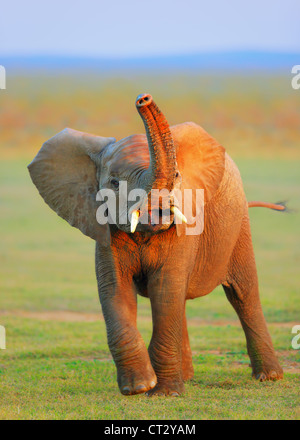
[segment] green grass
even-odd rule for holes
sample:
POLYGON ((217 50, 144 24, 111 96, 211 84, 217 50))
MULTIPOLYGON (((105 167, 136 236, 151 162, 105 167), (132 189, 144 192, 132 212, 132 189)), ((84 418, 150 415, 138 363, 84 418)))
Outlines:
MULTIPOLYGON (((300 419, 299 383, 300 359, 298 351, 291 349, 291 322, 299 322, 300 311, 299 290, 299 265, 300 247, 298 230, 299 212, 283 214, 261 209, 251 209, 252 231, 259 273, 262 303, 276 350, 286 373, 284 380, 277 383, 258 383, 252 379, 243 334, 236 316, 220 287, 204 298, 188 302, 187 311, 190 324, 190 335, 195 371, 195 378, 187 384, 185 395, 177 399, 167 398, 148 398, 144 396, 124 397, 119 394, 116 381, 116 372, 106 342, 105 326, 101 315, 94 272, 94 243, 57 217, 42 201, 29 178, 24 160, 6 160, 0 164, 1 186, 1 240, 0 259, 1 307, 0 324, 7 328, 7 349, 0 352, 0 419, 200 419, 300 419), (62 311, 78 312, 73 321, 59 317, 62 311)), ((291 208, 299 210, 299 161, 237 159, 248 198, 274 201, 288 199, 291 208)), ((139 298, 139 328, 146 342, 151 339, 151 314, 148 300, 139 298)))
MULTIPOLYGON (((8 335, 8 350, 2 354, 0 365, 1 395, 0 418, 27 419, 203 419, 227 418, 234 419, 293 419, 299 417, 299 376, 287 373, 284 381, 273 383, 258 383, 250 378, 250 370, 242 333, 239 327, 211 325, 198 327, 193 325, 190 330, 194 354, 195 378, 186 385, 186 394, 178 399, 156 397, 150 399, 143 395, 130 397, 121 396, 117 390, 115 368, 106 348, 105 326, 103 322, 83 323, 74 323, 33 320, 6 316, 4 320, 8 335)), ((297 354, 294 350, 286 353, 290 346, 290 331, 282 328, 270 325, 270 329, 279 350, 286 354, 280 358, 284 365, 288 366, 297 362, 297 354)), ((147 342, 150 335, 150 323, 141 321, 138 326, 147 342)))
MULTIPOLYGON (((99 80, 94 77, 70 81, 66 78, 11 78, 10 92, 2 95, 0 126, 1 138, 0 153, 3 157, 0 166, 0 323, 7 328, 7 350, 0 350, 0 419, 300 419, 300 351, 291 349, 292 325, 300 322, 299 272, 300 260, 299 215, 300 211, 299 98, 285 78, 261 78, 181 77, 167 78, 155 76, 150 78, 99 80), (251 209, 250 216, 263 307, 275 348, 285 372, 284 380, 276 383, 257 383, 251 376, 243 331, 222 289, 218 288, 208 296, 188 302, 187 311, 195 372, 195 378, 187 384, 184 396, 176 398, 136 396, 124 397, 118 392, 115 368, 107 346, 105 329, 98 298, 94 269, 94 243, 61 219, 45 205, 31 181, 26 167, 43 141, 66 126, 119 138, 144 129, 133 107, 134 97, 143 90, 150 91, 165 112, 171 124, 192 120, 200 124, 223 144, 239 166, 248 200, 287 201, 293 212, 284 214, 264 209, 251 209)), ((151 336, 151 314, 149 302, 139 297, 139 328, 147 344, 151 336)))

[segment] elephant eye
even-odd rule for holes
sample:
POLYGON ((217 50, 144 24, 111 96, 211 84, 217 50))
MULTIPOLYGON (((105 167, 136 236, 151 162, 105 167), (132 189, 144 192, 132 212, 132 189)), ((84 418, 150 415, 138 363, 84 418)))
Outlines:
POLYGON ((116 179, 111 179, 111 184, 116 190, 119 189, 119 181, 116 179))

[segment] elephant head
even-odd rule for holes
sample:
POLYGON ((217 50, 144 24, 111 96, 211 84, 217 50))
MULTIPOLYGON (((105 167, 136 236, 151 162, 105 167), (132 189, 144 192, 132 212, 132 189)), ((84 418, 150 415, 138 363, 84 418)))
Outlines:
POLYGON ((86 235, 105 245, 110 244, 110 229, 108 224, 99 224, 96 215, 99 205, 95 197, 99 190, 112 190, 116 197, 116 207, 120 206, 118 202, 120 198, 120 183, 125 181, 127 194, 134 189, 141 189, 147 197, 141 197, 138 203, 128 202, 125 207, 126 221, 121 224, 118 220, 121 213, 117 211, 116 226, 126 232, 154 233, 168 229, 174 222, 174 214, 180 217, 180 213, 175 205, 174 190, 178 188, 204 188, 206 203, 210 200, 219 186, 224 172, 224 149, 200 127, 192 123, 181 124, 170 128, 166 119, 149 94, 141 94, 136 101, 136 107, 145 125, 146 135, 133 135, 116 142, 116 138, 95 136, 67 128, 44 143, 40 151, 28 167, 32 179, 47 204, 59 215, 86 235), (150 206, 152 211, 149 216, 149 198, 154 189, 159 190, 167 190, 166 195, 150 206), (166 211, 168 211, 167 221, 160 221, 166 211), (153 213, 159 220, 153 223, 153 213), (146 216, 146 221, 138 221, 146 216))

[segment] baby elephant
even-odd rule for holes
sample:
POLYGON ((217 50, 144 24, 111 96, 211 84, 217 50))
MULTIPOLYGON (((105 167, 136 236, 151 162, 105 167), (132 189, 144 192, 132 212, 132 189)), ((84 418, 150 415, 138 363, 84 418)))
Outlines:
POLYGON ((46 203, 61 217, 96 241, 96 270, 100 300, 106 324, 108 344, 117 368, 118 385, 122 394, 129 395, 147 392, 148 396, 157 395, 179 396, 184 390, 184 382, 193 376, 192 356, 189 341, 185 311, 185 301, 206 295, 222 284, 228 299, 237 313, 245 333, 253 374, 260 381, 281 379, 284 373, 277 360, 261 307, 248 213, 249 206, 264 206, 283 211, 285 206, 259 202, 247 202, 239 171, 222 146, 199 126, 190 122, 169 127, 168 122, 149 94, 138 95, 136 107, 144 123, 146 134, 132 135, 120 140, 92 135, 67 128, 46 142, 28 168, 32 179, 46 203), (153 319, 153 334, 148 350, 137 328, 137 293, 150 299, 153 319), (178 194, 191 194, 183 205, 178 194), (202 198, 196 197, 197 190, 202 190, 202 198))

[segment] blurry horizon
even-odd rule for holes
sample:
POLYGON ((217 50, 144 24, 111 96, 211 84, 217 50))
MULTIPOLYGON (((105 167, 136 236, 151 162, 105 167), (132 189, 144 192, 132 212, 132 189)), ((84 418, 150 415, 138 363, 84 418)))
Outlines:
POLYGON ((0 26, 0 63, 6 70, 6 89, 1 91, 1 153, 13 157, 15 152, 28 154, 46 139, 66 126, 90 132, 112 134, 118 138, 143 130, 141 121, 136 117, 134 100, 137 95, 145 91, 151 93, 166 112, 171 124, 192 120, 202 125, 234 153, 274 155, 275 150, 280 155, 299 156, 299 92, 291 87, 292 67, 300 64, 300 28, 298 23, 300 0, 253 0, 250 5, 234 0, 230 2, 214 0, 210 3, 197 0, 173 0, 142 2, 135 0, 108 2, 92 0, 79 1, 71 0, 44 2, 28 0, 25 4, 12 0, 1 7, 0 26))
POLYGON ((87 73, 103 76, 136 75, 141 75, 146 73, 168 75, 186 74, 190 75, 201 74, 223 75, 234 74, 282 74, 290 76, 292 66, 298 65, 300 60, 300 52, 295 53, 252 51, 225 51, 221 52, 212 52, 163 56, 162 55, 138 57, 98 57, 71 55, 43 55, 21 56, 0 56, 0 65, 4 65, 11 75, 18 74, 28 75, 37 74, 41 75, 56 74, 81 75, 87 73))

